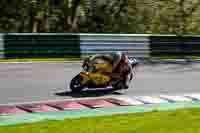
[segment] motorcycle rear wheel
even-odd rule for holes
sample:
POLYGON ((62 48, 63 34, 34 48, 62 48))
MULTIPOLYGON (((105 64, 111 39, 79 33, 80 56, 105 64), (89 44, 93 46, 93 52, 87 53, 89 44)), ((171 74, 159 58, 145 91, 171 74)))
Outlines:
POLYGON ((70 83, 70 87, 71 91, 77 93, 82 91, 85 86, 86 85, 82 85, 81 82, 83 80, 83 76, 82 78, 79 74, 77 75, 72 79, 70 83))
POLYGON ((112 87, 117 90, 126 89, 128 89, 128 86, 125 85, 125 81, 124 80, 120 80, 112 84, 112 87))

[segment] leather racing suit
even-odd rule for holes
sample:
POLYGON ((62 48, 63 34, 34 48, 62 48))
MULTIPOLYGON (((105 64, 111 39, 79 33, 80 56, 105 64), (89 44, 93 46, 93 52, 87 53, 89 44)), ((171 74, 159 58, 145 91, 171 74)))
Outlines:
MULTIPOLYGON (((128 56, 125 55, 127 54, 120 52, 111 52, 113 53, 103 54, 97 54, 89 57, 89 60, 92 61, 100 59, 101 60, 105 60, 109 61, 112 65, 113 69, 113 73, 115 73, 119 75, 119 73, 121 73, 125 74, 126 78, 125 76, 124 83, 122 84, 120 84, 118 88, 122 88, 125 89, 129 88, 129 86, 132 76, 132 67, 128 60, 128 56), (122 68, 120 67, 121 65, 122 63, 122 68)), ((98 61, 97 62, 98 64, 98 61)))

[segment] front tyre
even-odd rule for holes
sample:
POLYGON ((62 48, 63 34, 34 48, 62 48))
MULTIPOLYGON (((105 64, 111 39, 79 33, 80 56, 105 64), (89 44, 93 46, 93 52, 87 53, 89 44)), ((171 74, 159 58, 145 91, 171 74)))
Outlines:
POLYGON ((81 91, 85 86, 86 85, 82 85, 81 82, 83 80, 83 76, 82 78, 79 74, 73 78, 70 83, 70 87, 71 91, 76 93, 81 92, 81 91))

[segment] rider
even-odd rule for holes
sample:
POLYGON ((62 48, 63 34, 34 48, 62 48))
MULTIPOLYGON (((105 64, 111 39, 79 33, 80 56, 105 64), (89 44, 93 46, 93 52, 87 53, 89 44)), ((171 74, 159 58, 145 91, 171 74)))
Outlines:
POLYGON ((119 66, 121 62, 124 63, 126 63, 128 67, 129 71, 126 75, 125 83, 124 84, 122 88, 127 89, 129 87, 130 81, 131 75, 130 77, 132 70, 132 68, 129 62, 127 54, 124 52, 111 52, 113 53, 103 54, 97 54, 89 57, 89 60, 92 61, 93 61, 97 59, 108 60, 112 65, 113 69, 113 73, 115 73, 120 66, 119 66))
POLYGON ((122 53, 120 52, 111 52, 113 53, 101 54, 97 54, 89 57, 89 60, 92 61, 96 60, 97 59, 106 60, 110 62, 112 64, 113 70, 114 71, 120 61, 122 57, 122 53))

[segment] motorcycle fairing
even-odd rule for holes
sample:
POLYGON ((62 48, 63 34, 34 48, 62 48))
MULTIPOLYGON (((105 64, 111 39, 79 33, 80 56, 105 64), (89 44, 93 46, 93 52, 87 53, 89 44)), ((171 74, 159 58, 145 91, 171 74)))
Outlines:
POLYGON ((81 84, 86 84, 91 83, 95 85, 95 86, 99 86, 107 84, 111 79, 111 77, 106 75, 101 74, 103 73, 98 72, 94 73, 86 72, 81 72, 80 75, 83 79, 81 82, 81 84))
POLYGON ((98 86, 107 84, 111 79, 109 76, 105 75, 101 74, 103 73, 98 72, 96 73, 89 73, 89 77, 91 78, 93 84, 98 86))
POLYGON ((89 72, 80 72, 80 76, 82 77, 81 84, 84 85, 88 83, 90 81, 89 72))

